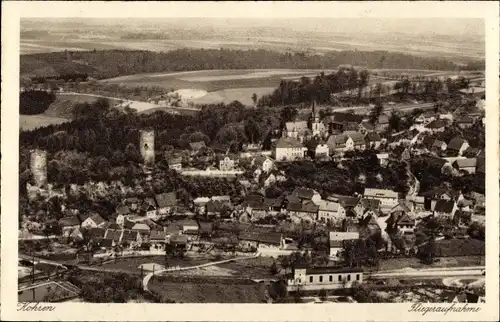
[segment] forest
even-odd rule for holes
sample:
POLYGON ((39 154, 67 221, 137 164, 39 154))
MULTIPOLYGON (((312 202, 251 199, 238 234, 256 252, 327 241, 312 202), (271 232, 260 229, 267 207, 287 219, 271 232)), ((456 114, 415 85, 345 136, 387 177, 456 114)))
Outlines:
POLYGON ((52 102, 54 102, 56 97, 55 93, 45 91, 31 90, 21 91, 20 94, 19 109, 19 113, 23 115, 33 115, 40 114, 46 111, 52 102))
MULTIPOLYGON (((333 51, 324 55, 307 55, 303 53, 282 53, 265 50, 232 50, 222 49, 179 49, 166 52, 115 50, 93 51, 71 51, 20 55, 20 74, 42 82, 44 78, 58 78, 64 75, 67 79, 72 74, 80 76, 84 75, 99 79, 109 78, 132 74, 177 71, 186 71, 220 69, 263 69, 268 68, 307 69, 331 69, 345 64, 370 68, 424 69, 431 70, 456 70, 465 68, 450 61, 440 58, 421 57, 400 53, 395 53, 384 51, 333 51)), ((472 67, 481 66, 481 62, 470 62, 472 67)))

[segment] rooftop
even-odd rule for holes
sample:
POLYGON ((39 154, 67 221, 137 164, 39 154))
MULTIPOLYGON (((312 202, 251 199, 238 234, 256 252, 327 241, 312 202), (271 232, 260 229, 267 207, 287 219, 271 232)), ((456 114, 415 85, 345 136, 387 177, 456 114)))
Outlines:
POLYGON ((290 137, 284 138, 283 137, 279 139, 276 145, 276 148, 303 148, 304 146, 297 139, 293 138, 288 138, 290 137))

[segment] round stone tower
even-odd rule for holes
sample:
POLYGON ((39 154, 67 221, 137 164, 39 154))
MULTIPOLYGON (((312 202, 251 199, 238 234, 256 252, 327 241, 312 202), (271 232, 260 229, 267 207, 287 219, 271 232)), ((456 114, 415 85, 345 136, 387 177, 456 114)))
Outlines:
POLYGON ((145 164, 148 165, 153 165, 155 161, 154 134, 154 130, 143 130, 141 131, 140 132, 140 152, 145 164))
POLYGON ((31 150, 30 167, 35 183, 36 187, 44 187, 47 183, 47 151, 37 149, 35 150, 31 150))

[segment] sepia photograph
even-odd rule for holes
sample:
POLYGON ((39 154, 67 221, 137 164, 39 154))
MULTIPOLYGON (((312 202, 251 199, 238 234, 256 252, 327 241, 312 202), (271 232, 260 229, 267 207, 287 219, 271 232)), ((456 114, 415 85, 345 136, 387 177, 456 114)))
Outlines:
MULTIPOLYGON (((430 303, 443 303, 471 317, 486 303, 486 212, 497 210, 486 207, 486 119, 498 117, 498 105, 489 107, 486 92, 487 23, 485 17, 346 17, 258 15, 234 16, 221 10, 220 16, 124 16, 108 11, 105 16, 65 15, 19 17, 18 74, 18 115, 10 123, 18 132, 18 171, 9 187, 17 196, 17 242, 8 245, 17 248, 17 311, 52 311, 57 303, 259 304, 310 304, 407 303, 403 312, 424 312, 430 303)), ((491 157, 498 147, 498 137, 492 138, 491 157)), ((120 11, 120 2, 107 4, 120 11)))

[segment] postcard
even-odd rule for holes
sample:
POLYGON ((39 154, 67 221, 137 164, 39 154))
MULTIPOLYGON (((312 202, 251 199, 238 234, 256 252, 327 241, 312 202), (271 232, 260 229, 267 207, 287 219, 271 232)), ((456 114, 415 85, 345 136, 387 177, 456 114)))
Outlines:
POLYGON ((492 2, 83 2, 23 1, 2 3, 2 210, 1 313, 4 320, 118 321, 498 321, 499 249, 499 4, 492 2))

